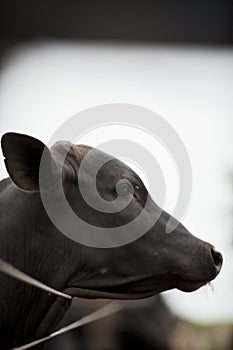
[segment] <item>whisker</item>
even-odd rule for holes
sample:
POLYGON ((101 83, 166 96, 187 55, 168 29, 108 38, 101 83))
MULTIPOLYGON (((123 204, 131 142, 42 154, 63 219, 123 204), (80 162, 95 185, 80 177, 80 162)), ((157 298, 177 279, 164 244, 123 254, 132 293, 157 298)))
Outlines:
POLYGON ((212 292, 216 291, 215 290, 215 288, 213 282, 209 282, 207 285, 209 286, 212 292))

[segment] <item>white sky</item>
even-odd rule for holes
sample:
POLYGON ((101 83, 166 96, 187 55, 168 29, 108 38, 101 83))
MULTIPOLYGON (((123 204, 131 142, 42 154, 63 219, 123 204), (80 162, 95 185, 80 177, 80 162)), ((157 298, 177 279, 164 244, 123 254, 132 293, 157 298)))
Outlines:
MULTIPOLYGON (((67 119, 81 110, 97 105, 116 102, 135 104, 150 108, 165 118, 176 130, 185 144, 192 163, 194 182, 192 201, 188 212, 183 221, 189 230, 196 235, 213 243, 224 255, 223 271, 214 283, 214 292, 208 287, 191 294, 185 294, 178 291, 166 292, 165 297, 175 311, 187 318, 203 321, 233 320, 233 247, 229 246, 233 239, 233 186, 230 181, 230 174, 233 170, 232 150, 233 142, 233 50, 182 47, 106 45, 88 43, 58 42, 35 43, 34 45, 19 48, 7 57, 0 76, 0 134, 11 130, 30 134, 47 142, 55 130, 67 119)), ((109 127, 104 129, 95 130, 84 136, 81 142, 95 146, 102 142, 123 136, 136 142, 140 141, 155 155, 163 170, 167 188, 166 210, 171 211, 175 204, 178 191, 178 183, 176 171, 171 160, 161 146, 142 132, 120 128, 109 127)), ((2 159, 0 165, 0 178, 6 176, 2 159)), ((139 170, 140 176, 144 172, 139 170)))

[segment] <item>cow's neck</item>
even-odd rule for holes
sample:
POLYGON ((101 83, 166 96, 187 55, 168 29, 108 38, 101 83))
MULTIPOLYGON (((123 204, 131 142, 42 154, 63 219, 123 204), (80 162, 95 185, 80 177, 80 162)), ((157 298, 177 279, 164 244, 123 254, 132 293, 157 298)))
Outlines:
MULTIPOLYGON (((67 277, 58 269, 65 264, 66 255, 69 256, 69 244, 66 245, 66 241, 59 252, 59 244, 56 244, 55 240, 59 239, 58 234, 53 231, 53 227, 45 213, 39 195, 25 193, 16 188, 8 178, 0 182, 0 257, 25 273, 50 286, 61 291, 64 287, 67 277)), ((49 332, 49 327, 53 328, 54 322, 60 320, 57 314, 54 321, 49 312, 57 299, 56 297, 2 273, 0 275, 1 284, 0 293, 0 334, 1 348, 7 348, 27 342, 34 339, 38 329, 47 314, 49 315, 47 327, 49 332)), ((66 310, 69 305, 70 301, 66 301, 62 304, 66 310)))

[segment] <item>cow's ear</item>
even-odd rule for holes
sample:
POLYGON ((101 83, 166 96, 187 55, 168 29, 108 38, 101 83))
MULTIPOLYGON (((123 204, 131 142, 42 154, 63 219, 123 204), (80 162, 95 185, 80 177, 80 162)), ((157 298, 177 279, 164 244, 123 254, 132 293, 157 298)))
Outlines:
POLYGON ((53 176, 57 170, 57 167, 48 148, 39 140, 29 136, 21 134, 15 133, 5 133, 2 138, 1 143, 3 154, 5 158, 5 164, 8 172, 13 182, 21 189, 27 191, 39 191, 39 176, 41 160, 43 154, 43 161, 45 165, 46 171, 48 178, 54 177, 53 176))

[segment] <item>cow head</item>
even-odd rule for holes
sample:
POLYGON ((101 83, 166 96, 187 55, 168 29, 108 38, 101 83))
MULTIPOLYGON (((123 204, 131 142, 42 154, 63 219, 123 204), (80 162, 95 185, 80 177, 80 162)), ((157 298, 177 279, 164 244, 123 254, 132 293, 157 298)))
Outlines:
MULTIPOLYGON (((212 245, 195 237, 180 223, 172 233, 166 233, 166 226, 170 216, 159 208, 150 196, 142 181, 133 170, 117 159, 109 157, 99 150, 94 150, 80 179, 79 173, 82 161, 92 148, 81 145, 72 145, 66 142, 58 142, 50 150, 40 141, 29 136, 12 133, 8 133, 2 137, 2 146, 6 167, 13 183, 0 196, 0 206, 4 202, 4 210, 8 216, 8 223, 0 221, 1 230, 5 232, 4 240, 9 244, 9 239, 15 239, 11 243, 12 251, 21 252, 16 254, 11 253, 6 258, 30 275, 53 287, 71 295, 92 298, 108 298, 131 299, 147 297, 174 288, 189 292, 197 289, 215 278, 221 269, 222 257, 212 245), (60 232, 47 215, 41 199, 42 191, 48 192, 51 202, 59 203, 60 198, 56 190, 58 177, 62 177, 62 183, 67 200, 74 213, 90 225, 108 229, 111 236, 111 228, 125 225, 135 219, 148 203, 142 220, 152 221, 156 215, 158 218, 145 234, 131 243, 113 248, 93 248, 75 242, 60 232), (87 193, 91 196, 93 178, 95 174, 91 171, 96 159, 101 160, 103 164, 97 173, 96 182, 97 191, 102 199, 114 205, 116 198, 123 209, 106 213, 90 206, 83 197, 80 188, 80 180, 87 193), (39 172, 42 153, 46 164, 47 174, 44 182, 48 185, 41 189, 39 185, 39 172), (63 163, 63 152, 67 153, 63 163)), ((49 320, 54 322, 58 318, 57 305, 43 324, 43 314, 39 316, 40 330, 38 334, 43 335, 48 329, 49 320)), ((59 216, 62 218, 62 207, 59 216)), ((75 230, 80 231, 78 225, 75 230)))

